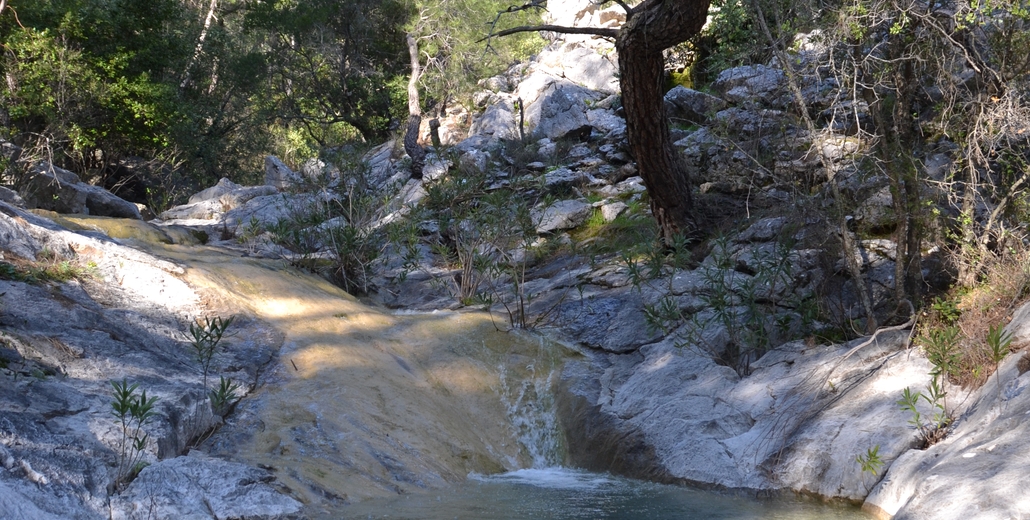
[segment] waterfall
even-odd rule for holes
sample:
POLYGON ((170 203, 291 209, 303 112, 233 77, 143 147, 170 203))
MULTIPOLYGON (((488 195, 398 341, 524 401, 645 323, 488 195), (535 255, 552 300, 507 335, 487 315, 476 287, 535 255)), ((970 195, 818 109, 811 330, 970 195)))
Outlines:
POLYGON ((561 365, 552 349, 562 348, 541 338, 538 356, 525 363, 506 363, 499 366, 501 396, 514 432, 514 436, 521 445, 522 456, 531 462, 531 468, 544 468, 562 465, 565 455, 564 437, 557 420, 554 403, 553 385, 560 372, 561 365))

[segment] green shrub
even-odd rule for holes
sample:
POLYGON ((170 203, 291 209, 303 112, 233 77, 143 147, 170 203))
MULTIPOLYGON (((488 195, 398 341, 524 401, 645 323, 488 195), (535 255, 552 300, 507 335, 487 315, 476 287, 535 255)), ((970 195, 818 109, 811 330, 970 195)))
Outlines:
POLYGON ((203 372, 203 386, 207 389, 207 378, 215 355, 228 327, 235 321, 235 315, 225 319, 217 316, 213 318, 207 317, 191 321, 189 325, 187 337, 196 360, 201 364, 203 372))
POLYGON ((156 414, 154 407, 157 397, 148 398, 145 389, 136 395, 138 384, 129 385, 124 378, 121 382, 111 381, 114 392, 114 399, 112 403, 112 412, 117 419, 121 430, 115 486, 117 490, 128 484, 139 472, 144 466, 142 460, 150 435, 144 431, 144 427, 156 414))

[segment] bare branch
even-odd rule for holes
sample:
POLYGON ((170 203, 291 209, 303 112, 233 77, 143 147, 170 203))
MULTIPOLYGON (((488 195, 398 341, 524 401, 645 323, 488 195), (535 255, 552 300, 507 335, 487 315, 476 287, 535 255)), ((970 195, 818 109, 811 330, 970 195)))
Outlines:
POLYGON ((613 0, 626 11, 627 17, 627 21, 634 13, 634 12, 632 8, 622 0, 613 0))
POLYGON ((2 13, 2 12, 6 6, 7 2, 7 0, 0 0, 0 13, 2 13))
POLYGON ((542 4, 544 4, 546 0, 530 0, 520 6, 510 6, 506 9, 498 13, 498 17, 504 13, 512 13, 532 9, 541 9, 546 10, 546 7, 542 4))
POLYGON ((538 25, 534 26, 523 26, 507 29, 497 32, 477 41, 477 43, 488 40, 493 37, 501 37, 519 33, 543 31, 555 32, 565 34, 583 34, 599 36, 609 38, 616 38, 618 34, 617 29, 586 27, 573 27, 550 25, 538 25))

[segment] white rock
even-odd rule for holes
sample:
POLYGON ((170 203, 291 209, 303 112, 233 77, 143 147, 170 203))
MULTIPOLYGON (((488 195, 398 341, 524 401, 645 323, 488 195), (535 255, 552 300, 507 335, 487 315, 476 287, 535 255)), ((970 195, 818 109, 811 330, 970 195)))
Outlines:
POLYGON ((604 222, 609 223, 614 221, 621 214, 628 209, 628 205, 620 201, 602 205, 600 209, 604 222))
POLYGON ((265 184, 281 190, 289 188, 302 182, 302 177, 298 174, 294 172, 277 157, 270 155, 265 157, 265 184))
POLYGON ((536 233, 543 234, 552 233, 556 231, 571 229, 580 225, 589 217, 593 209, 590 203, 580 200, 560 200, 543 209, 535 209, 530 216, 537 225, 536 233))
POLYGON ((156 518, 211 518, 274 519, 297 513, 303 507, 301 503, 277 491, 268 484, 275 479, 268 472, 241 464, 220 460, 195 451, 188 455, 162 461, 146 467, 122 494, 112 499, 112 520, 133 519, 139 515, 152 515, 156 518))

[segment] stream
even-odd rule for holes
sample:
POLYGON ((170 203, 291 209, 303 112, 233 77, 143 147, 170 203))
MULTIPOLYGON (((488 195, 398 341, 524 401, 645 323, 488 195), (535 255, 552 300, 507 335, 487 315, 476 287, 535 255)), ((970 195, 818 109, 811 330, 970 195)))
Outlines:
POLYGON ((271 470, 283 489, 306 504, 305 514, 312 518, 518 519, 523 518, 868 518, 856 509, 797 499, 763 500, 657 484, 564 468, 564 439, 554 413, 551 389, 563 363, 581 354, 537 334, 504 332, 505 321, 481 312, 391 312, 365 305, 323 279, 287 267, 281 260, 261 259, 215 247, 147 243, 150 252, 187 266, 185 281, 200 289, 213 313, 245 315, 276 332, 252 338, 241 335, 231 339, 240 350, 271 337, 282 338, 279 354, 262 376, 258 387, 239 404, 224 426, 201 447, 210 454, 271 470))

